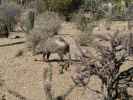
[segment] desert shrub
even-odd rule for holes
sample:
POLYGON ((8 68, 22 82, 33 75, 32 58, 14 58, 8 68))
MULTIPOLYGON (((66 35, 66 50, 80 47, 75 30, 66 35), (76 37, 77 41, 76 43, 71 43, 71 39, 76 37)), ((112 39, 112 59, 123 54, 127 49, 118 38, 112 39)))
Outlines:
POLYGON ((34 51, 36 46, 40 41, 41 40, 45 40, 43 41, 47 40, 48 37, 51 37, 57 34, 62 22, 60 18, 57 13, 53 12, 46 12, 38 16, 35 22, 34 28, 31 30, 29 34, 27 34, 28 46, 30 49, 34 51))

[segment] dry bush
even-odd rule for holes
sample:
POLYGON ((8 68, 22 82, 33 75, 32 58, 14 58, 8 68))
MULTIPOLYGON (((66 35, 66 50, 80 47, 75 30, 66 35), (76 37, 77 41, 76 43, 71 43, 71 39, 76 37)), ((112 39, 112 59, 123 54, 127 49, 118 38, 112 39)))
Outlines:
POLYGON ((41 41, 39 40, 44 40, 44 41, 49 37, 51 37, 58 34, 58 31, 61 25, 62 21, 58 15, 57 13, 51 12, 46 12, 38 16, 35 22, 35 26, 34 27, 30 32, 31 33, 27 34, 28 47, 32 49, 30 50, 33 50, 34 52, 36 45, 41 41))

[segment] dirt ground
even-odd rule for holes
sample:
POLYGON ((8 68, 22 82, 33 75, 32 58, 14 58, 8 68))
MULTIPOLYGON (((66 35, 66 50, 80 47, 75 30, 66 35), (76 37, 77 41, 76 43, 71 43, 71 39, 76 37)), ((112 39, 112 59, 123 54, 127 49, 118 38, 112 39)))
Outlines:
MULTIPOLYGON (((8 46, 0 47, 0 74, 5 81, 6 86, 10 89, 15 91, 19 93, 25 97, 29 98, 31 100, 45 100, 45 96, 43 88, 43 72, 44 68, 49 66, 49 64, 41 61, 42 59, 41 55, 35 56, 31 56, 33 55, 29 52, 28 52, 23 55, 19 57, 15 57, 18 51, 24 48, 26 44, 22 43, 23 44, 8 46), (35 61, 35 59, 40 59, 40 61, 35 61)), ((78 65, 77 64, 73 64, 71 67, 72 71, 68 71, 61 75, 59 73, 59 66, 57 62, 51 62, 51 63, 53 66, 53 91, 54 95, 58 95, 62 94, 70 88, 73 84, 71 78, 70 78, 73 71, 78 65)), ((100 100, 100 95, 96 94, 96 93, 91 91, 83 88, 75 88, 67 98, 67 100, 100 100)), ((72 24, 66 24, 66 22, 63 26, 62 30, 60 32, 61 34, 65 33, 73 35, 80 33, 80 31, 76 29, 76 27, 72 24)), ((100 92, 101 82, 96 76, 91 78, 92 81, 88 84, 91 88, 92 89, 99 90, 100 92)), ((16 39, 6 39, 2 38, 4 39, 0 39, 0 45, 4 44, 13 43, 16 41, 20 41, 25 40, 24 38, 16 39)), ((71 44, 71 53, 73 57, 73 59, 76 53, 80 55, 75 46, 73 41, 72 41, 68 39, 68 40, 71 44)), ((0 92, 2 94, 6 94, 6 100, 18 100, 20 99, 8 93, 2 92, 0 92)), ((132 60, 123 66, 121 70, 125 70, 129 64, 133 64, 132 60)), ((59 58, 55 55, 52 55, 50 59, 59 58)))

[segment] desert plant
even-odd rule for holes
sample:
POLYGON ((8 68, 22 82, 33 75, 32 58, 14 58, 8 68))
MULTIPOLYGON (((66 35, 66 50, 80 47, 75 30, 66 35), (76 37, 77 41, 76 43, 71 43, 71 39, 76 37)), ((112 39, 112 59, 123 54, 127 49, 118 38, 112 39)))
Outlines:
POLYGON ((32 48, 33 51, 35 51, 35 48, 38 43, 42 40, 44 40, 44 41, 48 39, 48 37, 51 37, 57 34, 62 22, 60 18, 57 13, 51 12, 46 12, 38 16, 35 22, 34 28, 30 31, 31 32, 27 34, 27 39, 29 48, 32 48))
MULTIPOLYGON (((89 64, 88 65, 87 62, 85 62, 84 58, 81 58, 81 60, 86 67, 78 72, 78 75, 81 77, 73 78, 75 84, 80 84, 78 85, 83 87, 86 86, 87 88, 88 81, 84 81, 87 79, 89 80, 89 79, 92 75, 96 75, 101 79, 103 84, 102 89, 104 94, 103 95, 103 99, 106 100, 114 100, 120 98, 122 98, 122 100, 125 100, 125 96, 127 97, 126 99, 128 100, 128 97, 126 89, 128 86, 126 84, 130 84, 131 88, 133 83, 132 80, 132 68, 128 70, 121 73, 119 72, 121 65, 123 65, 124 61, 125 63, 127 59, 127 56, 126 51, 122 44, 122 40, 118 34, 118 32, 115 33, 117 34, 111 35, 107 36, 109 37, 103 36, 97 36, 100 38, 105 42, 107 42, 109 43, 108 46, 107 46, 97 43, 93 46, 96 47, 96 50, 98 54, 95 58, 95 56, 92 57, 92 62, 91 59, 89 64), (129 77, 129 81, 128 79, 129 77), (104 90, 103 88, 104 86, 104 90), (125 86, 124 84, 125 83, 125 86), (121 86, 122 85, 124 86, 121 86)), ((91 58, 90 56, 89 60, 91 58)))

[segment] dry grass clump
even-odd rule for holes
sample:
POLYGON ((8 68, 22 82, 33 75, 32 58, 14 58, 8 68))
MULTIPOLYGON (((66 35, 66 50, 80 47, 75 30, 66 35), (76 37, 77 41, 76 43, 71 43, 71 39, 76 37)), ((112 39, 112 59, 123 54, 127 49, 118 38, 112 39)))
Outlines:
POLYGON ((61 25, 62 21, 58 15, 57 13, 53 12, 46 12, 38 16, 35 22, 34 28, 31 30, 29 34, 27 34, 28 47, 32 49, 30 50, 33 50, 34 51, 36 46, 40 41, 41 40, 45 40, 43 41, 47 40, 48 37, 51 37, 58 34, 58 31, 61 25))

